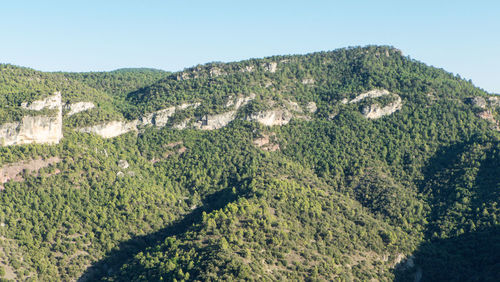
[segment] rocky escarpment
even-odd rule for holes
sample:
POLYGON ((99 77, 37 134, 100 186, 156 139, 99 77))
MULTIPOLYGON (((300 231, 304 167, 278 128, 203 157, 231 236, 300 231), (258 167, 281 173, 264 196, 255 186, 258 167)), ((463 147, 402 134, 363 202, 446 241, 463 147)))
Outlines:
POLYGON ((476 113, 478 117, 486 120, 492 123, 494 131, 500 131, 500 122, 495 117, 495 112, 497 107, 500 107, 500 97, 494 96, 486 98, 482 97, 477 96, 477 97, 466 98, 466 103, 467 103, 481 110, 476 113))
POLYGON ((157 127, 162 127, 166 126, 168 122, 170 117, 174 115, 177 111, 178 112, 185 110, 189 108, 197 108, 201 103, 192 103, 190 104, 182 104, 178 106, 169 107, 146 115, 139 120, 138 124, 143 126, 154 125, 157 127))
POLYGON ((218 114, 213 115, 209 115, 203 116, 201 120, 196 121, 192 126, 197 129, 208 130, 212 130, 221 128, 225 126, 235 119, 238 111, 241 107, 245 105, 252 100, 255 99, 255 94, 251 94, 250 96, 244 97, 240 97, 235 99, 230 96, 226 104, 227 108, 233 107, 233 110, 226 112, 218 114))
MULTIPOLYGON (((238 72, 247 73, 251 73, 259 69, 259 68, 267 72, 274 73, 278 70, 278 62, 272 61, 268 62, 264 62, 259 65, 250 63, 241 67, 237 68, 228 68, 225 65, 216 63, 205 66, 197 66, 190 68, 178 73, 171 77, 172 78, 179 81, 191 79, 204 78, 215 78, 215 77, 233 74, 238 72)), ((315 82, 309 79, 303 84, 311 84, 315 82)), ((279 62, 282 63, 286 63, 286 59, 279 62)))
POLYGON ((110 138, 118 136, 126 133, 132 131, 137 131, 137 126, 138 122, 139 121, 135 120, 131 122, 119 121, 113 121, 106 123, 96 125, 82 128, 79 128, 78 131, 84 133, 91 133, 99 135, 104 138, 110 138))
MULTIPOLYGON (((373 119, 377 119, 384 116, 389 115, 401 109, 403 104, 400 96, 390 92, 384 89, 374 89, 356 96, 356 97, 347 103, 351 104, 360 102, 363 100, 371 98, 371 99, 378 98, 384 96, 391 96, 392 100, 393 101, 383 106, 376 102, 366 106, 362 108, 361 112, 366 118, 373 119)), ((342 102, 346 105, 346 99, 342 102)))
POLYGON ((400 97, 398 96, 395 101, 385 106, 381 106, 378 104, 374 104, 364 107, 362 111, 362 114, 366 117, 370 119, 376 119, 384 116, 389 115, 401 109, 402 105, 402 101, 400 97))
MULTIPOLYGON (((179 122, 173 123, 169 123, 169 119, 176 113, 181 112, 189 108, 197 108, 201 103, 183 104, 178 106, 170 107, 148 114, 136 120, 130 121, 113 121, 101 124, 76 129, 77 131, 85 133, 93 133, 105 138, 112 138, 131 131, 140 131, 143 127, 150 126, 162 127, 169 126, 178 130, 189 128, 204 130, 213 130, 221 128, 225 126, 238 117, 240 109, 254 99, 257 97, 253 94, 247 96, 234 98, 230 96, 225 106, 229 111, 216 114, 206 115, 200 118, 189 117, 179 122)), ((293 109, 289 110, 281 107, 249 114, 242 116, 243 120, 258 122, 267 126, 284 125, 290 122, 293 116, 292 111, 302 113, 303 109, 296 103, 288 101, 286 104, 293 109)), ((307 112, 311 113, 315 112, 317 108, 314 102, 310 102, 306 107, 307 112)), ((296 116, 300 118, 304 116, 296 116)))
POLYGON ((293 116, 288 110, 284 109, 276 109, 272 110, 269 110, 252 114, 244 118, 248 121, 253 121, 258 122, 264 125, 269 126, 280 125, 278 126, 284 125, 289 123, 293 116))
POLYGON ((24 116, 21 121, 8 123, 0 125, 0 145, 4 146, 26 144, 39 143, 56 144, 63 138, 62 129, 62 112, 61 93, 57 91, 55 94, 45 99, 32 102, 31 104, 23 103, 20 107, 32 111, 51 110, 55 112, 48 115, 36 115, 24 116))
POLYGON ((158 127, 162 127, 166 126, 170 117, 178 111, 182 111, 190 107, 195 108, 199 106, 199 103, 194 103, 192 104, 184 104, 160 110, 146 115, 138 119, 130 121, 112 121, 91 126, 76 129, 76 131, 84 133, 91 133, 96 134, 104 138, 111 138, 133 131, 138 131, 142 127, 153 125, 158 127))
POLYGON ((67 111, 66 116, 71 116, 78 113, 89 110, 95 107, 94 103, 90 102, 77 102, 77 103, 65 105, 64 110, 67 111))

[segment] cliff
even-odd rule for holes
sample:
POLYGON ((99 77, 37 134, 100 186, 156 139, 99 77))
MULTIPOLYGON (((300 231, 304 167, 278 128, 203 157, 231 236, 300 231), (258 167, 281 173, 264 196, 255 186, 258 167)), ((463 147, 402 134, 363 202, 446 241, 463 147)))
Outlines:
POLYGON ((0 145, 4 146, 26 144, 39 143, 56 144, 63 138, 62 129, 62 113, 61 92, 56 92, 55 94, 45 99, 32 102, 31 104, 23 103, 21 107, 28 110, 35 111, 40 111, 45 109, 56 110, 56 113, 51 115, 42 115, 24 116, 21 121, 8 123, 0 125, 0 145))

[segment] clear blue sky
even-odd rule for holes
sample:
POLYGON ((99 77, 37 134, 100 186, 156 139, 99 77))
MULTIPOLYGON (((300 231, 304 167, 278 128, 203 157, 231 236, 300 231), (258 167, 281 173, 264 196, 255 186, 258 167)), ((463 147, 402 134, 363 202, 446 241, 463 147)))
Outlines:
POLYGON ((395 46, 411 57, 461 75, 488 91, 500 93, 500 1, 423 0, 417 1, 293 1, 255 0, 251 1, 137 0, 132 1, 99 0, 34 1, 20 0, 5 0, 0 5, 0 62, 26 66, 45 71, 94 71, 111 70, 123 67, 151 67, 174 71, 198 64, 214 61, 232 61, 255 57, 286 54, 298 54, 358 45, 379 44, 395 46))

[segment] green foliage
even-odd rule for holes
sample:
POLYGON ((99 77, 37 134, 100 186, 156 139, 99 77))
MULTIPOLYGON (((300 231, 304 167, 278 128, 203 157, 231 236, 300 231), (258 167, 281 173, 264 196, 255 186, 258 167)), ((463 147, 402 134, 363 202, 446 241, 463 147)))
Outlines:
POLYGON ((467 97, 488 95, 469 82, 401 55, 398 50, 388 47, 367 46, 296 56, 278 56, 227 64, 212 63, 173 74, 147 69, 128 69, 105 73, 46 73, 2 64, 0 87, 1 123, 21 117, 26 113, 13 110, 23 102, 35 100, 56 90, 62 91, 64 102, 93 101, 98 107, 65 119, 65 138, 57 145, 29 145, 0 148, 0 168, 9 163, 56 156, 62 161, 35 172, 21 172, 22 181, 8 181, 0 192, 0 249, 6 253, 0 260, 16 271, 17 279, 105 281, 272 280, 409 280, 421 269, 425 280, 490 279, 498 276, 498 243, 500 170, 500 140, 490 123, 477 117, 478 109, 464 102, 467 97), (223 111, 229 98, 255 94, 257 98, 242 108, 240 114, 244 115, 295 102, 302 106, 314 101, 319 108, 310 120, 295 119, 286 126, 266 128, 261 125, 238 120, 219 130, 206 131, 146 128, 137 134, 130 133, 111 139, 73 132, 73 128, 115 119, 134 119, 153 111, 178 104, 200 102, 201 107, 177 113, 169 122, 223 111), (359 108, 375 102, 385 105, 395 97, 381 97, 354 104, 340 103, 373 88, 384 88, 401 97, 404 106, 397 113, 375 120, 368 120, 359 113, 359 108), (254 145, 255 138, 270 135, 280 149, 269 153, 254 145), (398 259, 413 254, 416 265, 411 267, 398 259), (276 72, 269 71, 271 63, 276 63, 276 72))

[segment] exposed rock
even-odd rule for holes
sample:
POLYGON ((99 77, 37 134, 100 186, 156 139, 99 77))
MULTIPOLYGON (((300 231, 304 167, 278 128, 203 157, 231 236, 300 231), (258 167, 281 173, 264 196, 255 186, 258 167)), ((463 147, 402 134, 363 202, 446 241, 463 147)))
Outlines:
POLYGON ((287 103, 287 108, 291 110, 296 112, 300 112, 300 113, 304 111, 302 109, 297 102, 289 101, 285 101, 286 105, 287 103))
POLYGON ((263 150, 268 151, 276 151, 280 149, 280 145, 274 142, 271 142, 271 138, 275 138, 275 134, 273 133, 271 134, 264 134, 262 137, 256 138, 253 140, 253 144, 263 150))
POLYGON ((216 77, 224 74, 222 70, 216 67, 212 67, 209 72, 210 73, 210 77, 216 77))
POLYGON ((349 102, 350 101, 346 98, 343 98, 341 101, 342 104, 348 104, 349 102))
POLYGON ((254 71, 254 66, 250 65, 246 66, 241 69, 241 72, 247 72, 249 73, 254 71))
POLYGON ((467 102, 472 105, 486 110, 487 104, 486 100, 482 97, 472 97, 467 99, 467 102))
POLYGON ((495 107, 500 107, 500 97, 489 97, 488 100, 490 104, 490 106, 495 107))
POLYGON ((262 65, 266 71, 268 71, 272 73, 276 72, 277 68, 277 62, 270 62, 268 63, 263 63, 262 65))
POLYGON ((246 117, 245 119, 249 121, 256 121, 264 125, 268 126, 279 125, 283 125, 288 124, 292 117, 292 115, 289 111, 280 109, 276 110, 270 110, 262 112, 252 114, 246 117))
POLYGON ((191 120, 191 118, 188 118, 186 119, 181 122, 177 124, 175 124, 174 123, 173 128, 181 130, 187 128, 187 127, 191 120))
POLYGON ((488 110, 484 110, 484 111, 478 113, 477 115, 481 118, 489 121, 494 124, 494 128, 495 130, 500 131, 500 122, 497 121, 494 116, 492 112, 488 110))
POLYGON ((93 108, 96 106, 91 102, 76 102, 78 103, 71 104, 67 104, 64 108, 64 109, 69 112, 65 115, 70 116, 71 116, 80 112, 82 112, 93 108))
POLYGON ((236 99, 233 98, 233 96, 228 97, 225 107, 230 107, 234 105, 234 106, 236 110, 245 105, 252 100, 255 99, 256 95, 252 93, 248 96, 244 97, 240 97, 236 99))
POLYGON ((238 98, 235 102, 235 108, 236 110, 245 105, 252 100, 255 99, 256 95, 253 93, 246 97, 242 97, 238 98))
POLYGON ((306 85, 310 85, 315 83, 315 80, 312 78, 305 78, 302 80, 302 84, 306 85))
POLYGON ((59 109, 61 106, 61 93, 59 92, 55 92, 54 94, 44 99, 35 101, 28 105, 29 104, 25 102, 21 104, 21 107, 25 109, 30 110, 39 111, 43 109, 59 109))
POLYGON ((366 117, 370 119, 376 119, 381 117, 387 115, 391 114, 398 110, 400 110, 402 106, 402 101, 401 99, 398 95, 396 101, 393 102, 384 107, 382 107, 378 104, 374 104, 364 107, 362 111, 362 114, 366 117))
POLYGON ((53 95, 43 100, 35 101, 29 105, 25 103, 21 106, 25 109, 39 111, 45 109, 56 109, 57 111, 54 115, 24 116, 20 122, 7 123, 0 126, 0 145, 4 146, 37 143, 41 143, 54 144, 58 143, 63 136, 62 131, 62 112, 61 95, 59 91, 53 95))
POLYGON ((359 95, 348 103, 356 103, 366 98, 375 98, 387 95, 390 95, 390 93, 388 90, 382 89, 374 89, 367 92, 363 93, 359 95))
POLYGON ((40 169, 47 167, 50 165, 55 164, 62 160, 58 157, 49 157, 51 158, 25 161, 16 162, 16 163, 7 164, 0 168, 0 191, 4 187, 1 185, 11 180, 18 182, 23 180, 21 173, 24 171, 28 171, 29 173, 33 173, 37 174, 40 169))
POLYGON ((225 126, 235 119, 236 115, 236 111, 232 111, 226 112, 221 114, 204 116, 201 120, 196 122, 194 125, 195 128, 205 130, 212 130, 221 128, 225 126))
POLYGON ((141 124, 145 126, 154 124, 158 127, 162 127, 166 125, 168 121, 169 118, 175 113, 176 109, 176 107, 170 107, 165 109, 150 113, 146 115, 141 118, 141 124))
POLYGON ((129 167, 129 163, 125 160, 122 159, 118 161, 118 167, 122 169, 127 169, 129 167))
POLYGON ((196 108, 202 104, 200 103, 186 103, 176 106, 176 110, 184 110, 191 107, 196 108))
POLYGON ((67 111, 66 116, 71 116, 78 113, 89 110, 95 107, 94 103, 90 102, 76 102, 78 103, 71 104, 67 104, 64 106, 64 110, 67 111))
POLYGON ((315 113, 317 110, 317 106, 315 102, 309 102, 306 107, 307 111, 311 113, 315 113))
POLYGON ((118 121, 113 121, 106 123, 77 129, 77 131, 85 133, 93 133, 99 135, 104 138, 112 138, 131 131, 137 131, 137 125, 139 121, 135 120, 130 122, 118 121))

